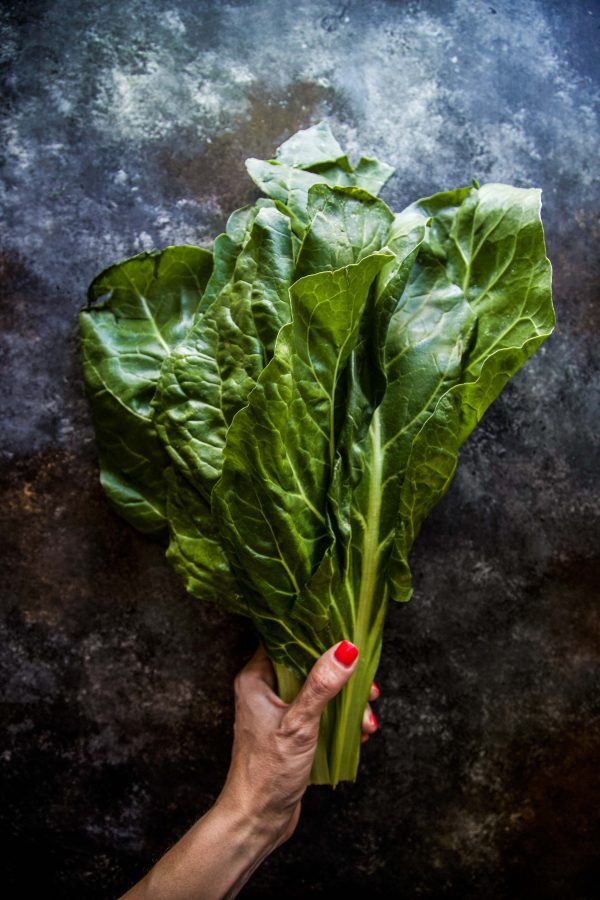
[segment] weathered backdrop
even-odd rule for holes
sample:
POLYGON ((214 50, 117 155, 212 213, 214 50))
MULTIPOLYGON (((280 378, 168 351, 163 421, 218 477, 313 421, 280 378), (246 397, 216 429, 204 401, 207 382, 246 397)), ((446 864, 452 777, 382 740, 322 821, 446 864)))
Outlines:
POLYGON ((242 164, 246 156, 268 156, 283 138, 325 116, 351 151, 375 154, 398 168, 383 197, 397 209, 421 195, 477 180, 542 186, 549 255, 553 263, 558 330, 497 401, 465 448, 453 487, 426 524, 413 555, 416 589, 412 603, 390 611, 381 670, 380 733, 366 747, 358 784, 309 790, 297 835, 261 868, 243 894, 249 898, 325 896, 351 885, 373 897, 532 898, 589 899, 600 843, 599 728, 600 586, 598 200, 597 54, 600 8, 597 1, 520 0, 338 3, 310 0, 246 2, 29 0, 3 3, 0 14, 3 114, 1 357, 2 465, 2 743, 3 897, 44 889, 44 897, 107 899, 123 890, 213 801, 227 769, 232 723, 231 682, 255 642, 247 624, 187 598, 165 565, 162 551, 111 514, 98 485, 93 435, 80 376, 77 316, 88 282, 105 264, 146 249, 182 242, 210 243, 231 210, 255 196, 242 164))

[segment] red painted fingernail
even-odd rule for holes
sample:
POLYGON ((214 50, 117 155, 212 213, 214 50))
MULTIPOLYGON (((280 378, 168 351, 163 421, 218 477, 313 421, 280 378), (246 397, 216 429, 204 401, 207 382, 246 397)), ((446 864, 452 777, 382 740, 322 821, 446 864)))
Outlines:
POLYGON ((376 692, 377 697, 379 697, 380 693, 380 691, 379 687, 374 680, 372 683, 372 690, 376 692))
POLYGON ((375 729, 379 728, 378 727, 378 723, 375 715, 371 710, 370 715, 370 720, 371 726, 375 729))
POLYGON ((346 667, 349 667, 353 664, 357 657, 359 652, 358 648, 350 642, 344 639, 338 646, 334 653, 336 660, 346 667))

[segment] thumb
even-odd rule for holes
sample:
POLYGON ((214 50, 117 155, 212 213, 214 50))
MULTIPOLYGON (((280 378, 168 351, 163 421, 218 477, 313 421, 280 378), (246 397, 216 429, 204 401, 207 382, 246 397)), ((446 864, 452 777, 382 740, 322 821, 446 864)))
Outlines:
POLYGON ((359 651, 357 647, 348 641, 342 641, 325 652, 314 665, 298 695, 289 708, 286 718, 300 724, 312 720, 318 725, 321 714, 330 700, 338 694, 351 677, 357 665, 359 651))

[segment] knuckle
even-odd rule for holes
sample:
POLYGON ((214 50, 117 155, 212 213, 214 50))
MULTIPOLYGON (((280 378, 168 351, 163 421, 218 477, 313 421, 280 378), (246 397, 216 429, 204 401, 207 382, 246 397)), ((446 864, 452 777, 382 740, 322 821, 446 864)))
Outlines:
POLYGON ((279 736, 285 744, 291 743, 300 748, 304 748, 310 746, 316 739, 318 732, 313 722, 305 719, 298 719, 287 717, 282 722, 279 731, 279 736))
POLYGON ((310 687, 312 693, 320 700, 329 697, 335 692, 335 687, 329 674, 324 671, 316 671, 311 674, 310 687))

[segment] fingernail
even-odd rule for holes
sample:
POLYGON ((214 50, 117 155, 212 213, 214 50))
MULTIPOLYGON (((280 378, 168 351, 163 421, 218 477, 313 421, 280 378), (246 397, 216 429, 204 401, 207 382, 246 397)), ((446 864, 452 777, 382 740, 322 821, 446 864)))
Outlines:
POLYGON ((372 684, 372 690, 376 692, 377 698, 380 694, 380 690, 379 687, 375 681, 373 681, 372 684))
POLYGON ((370 723, 373 728, 376 729, 378 728, 378 723, 375 715, 371 710, 370 715, 370 723))
POLYGON ((349 667, 353 664, 357 657, 359 652, 357 647, 347 640, 343 640, 338 646, 334 653, 336 660, 346 667, 349 667))

